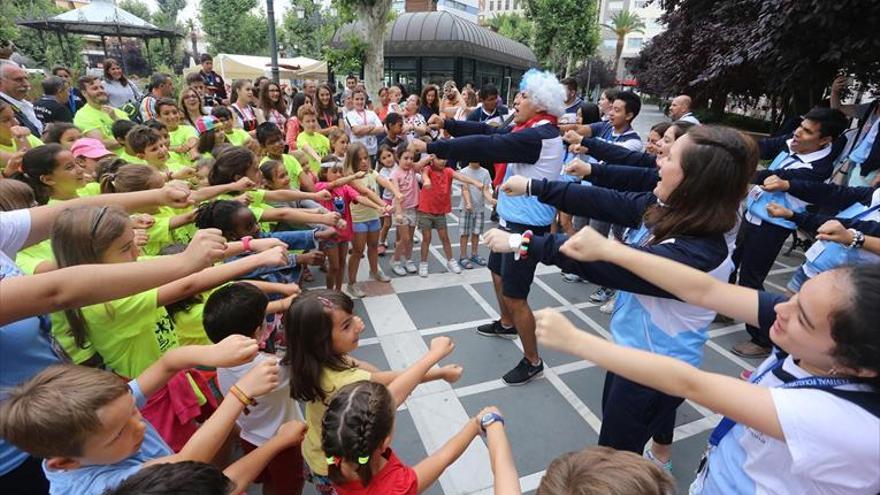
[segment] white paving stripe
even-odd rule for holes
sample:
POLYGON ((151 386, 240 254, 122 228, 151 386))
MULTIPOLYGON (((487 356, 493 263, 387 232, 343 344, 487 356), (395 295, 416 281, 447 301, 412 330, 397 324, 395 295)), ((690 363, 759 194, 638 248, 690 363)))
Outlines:
MULTIPOLYGON (((458 432, 470 418, 449 384, 443 382, 421 385, 406 402, 419 436, 427 452, 432 453, 458 432)), ((405 369, 427 352, 428 348, 399 298, 396 294, 366 298, 363 301, 373 324, 387 360, 392 369, 405 369)), ((470 493, 492 485, 491 468, 485 443, 474 441, 458 461, 448 468, 439 480, 445 493, 450 494, 470 493)))

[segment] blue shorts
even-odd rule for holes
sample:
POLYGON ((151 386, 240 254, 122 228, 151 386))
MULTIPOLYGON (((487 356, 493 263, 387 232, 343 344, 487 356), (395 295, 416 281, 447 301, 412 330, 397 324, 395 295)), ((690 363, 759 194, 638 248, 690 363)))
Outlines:
POLYGON ((372 220, 361 222, 353 222, 352 226, 353 232, 358 233, 363 233, 378 232, 381 227, 381 223, 379 219, 372 220))
MULTIPOLYGON (((514 253, 499 253, 491 252, 488 261, 488 267, 491 272, 502 277, 502 294, 506 297, 514 299, 527 299, 538 262, 536 257, 530 256, 524 259, 515 260, 514 253)), ((549 226, 531 226, 507 222, 506 227, 500 227, 504 232, 521 233, 531 229, 534 235, 543 235, 549 232, 549 226)))

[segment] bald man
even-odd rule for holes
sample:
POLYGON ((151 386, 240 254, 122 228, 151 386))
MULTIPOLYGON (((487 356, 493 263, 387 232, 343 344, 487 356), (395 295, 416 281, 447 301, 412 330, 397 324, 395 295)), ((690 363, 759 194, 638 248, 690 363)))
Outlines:
POLYGON ((690 97, 686 95, 680 95, 673 98, 669 108, 669 116, 674 121, 681 121, 690 122, 694 124, 700 124, 699 120, 691 113, 691 107, 692 101, 690 97))

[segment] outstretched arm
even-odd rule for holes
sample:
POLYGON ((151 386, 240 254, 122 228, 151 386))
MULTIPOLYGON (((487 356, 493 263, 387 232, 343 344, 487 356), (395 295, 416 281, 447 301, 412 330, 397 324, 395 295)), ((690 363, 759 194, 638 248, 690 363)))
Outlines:
POLYGON ((719 281, 708 274, 675 261, 643 251, 626 246, 603 236, 589 227, 585 227, 562 245, 559 251, 567 257, 584 262, 602 261, 614 264, 629 271, 636 276, 670 293, 685 302, 713 310, 751 325, 758 326, 758 292, 751 289, 719 281))
POLYGON ((276 435, 262 445, 241 458, 223 471, 226 476, 232 480, 235 486, 230 493, 243 493, 272 460, 284 450, 301 444, 307 430, 307 425, 299 421, 291 421, 281 425, 276 435))
POLYGON ((477 418, 471 418, 462 429, 438 450, 413 467, 418 479, 418 494, 426 491, 453 462, 460 457, 470 444, 480 433, 480 426, 477 418))
POLYGON ((225 251, 225 241, 217 229, 207 229, 198 232, 183 253, 138 262, 94 265, 81 265, 55 270, 34 276, 6 277, 0 280, 0 325, 31 316, 91 305, 132 295, 185 277, 206 267, 223 258, 225 251))
POLYGON ((627 379, 667 394, 692 400, 712 410, 779 440, 785 440, 784 435, 769 388, 762 387, 731 377, 702 371, 680 360, 648 352, 621 346, 579 330, 563 315, 553 310, 545 309, 536 313, 537 336, 541 344, 583 358, 627 379))
MULTIPOLYGON (((371 374, 371 381, 386 384, 395 401, 396 406, 401 405, 412 392, 418 384, 428 379, 431 368, 442 359, 451 353, 454 348, 454 344, 450 338, 445 336, 432 339, 430 350, 419 360, 402 372, 375 372, 371 374)), ((433 373, 433 379, 446 378, 433 373)))

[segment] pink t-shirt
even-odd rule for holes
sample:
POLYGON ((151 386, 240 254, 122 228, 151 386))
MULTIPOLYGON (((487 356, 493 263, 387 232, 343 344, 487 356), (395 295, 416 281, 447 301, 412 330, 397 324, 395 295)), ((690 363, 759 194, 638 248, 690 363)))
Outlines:
POLYGON ((451 187, 453 179, 453 170, 449 168, 445 168, 441 170, 437 170, 432 167, 426 167, 422 173, 429 176, 431 183, 431 188, 422 188, 420 195, 418 207, 418 211, 435 215, 441 215, 451 212, 451 187))
POLYGON ((315 185, 315 191, 329 190, 333 196, 330 200, 319 202, 323 207, 332 212, 339 211, 336 207, 336 200, 341 199, 344 206, 342 213, 342 217, 346 221, 347 225, 345 229, 339 232, 337 238, 337 242, 350 242, 353 238, 353 230, 350 204, 357 201, 360 196, 356 190, 347 184, 331 189, 329 187, 329 183, 325 182, 317 182, 315 185))
POLYGON ((399 189, 403 197, 402 202, 402 208, 406 209, 417 208, 419 201, 419 191, 417 175, 414 169, 404 170, 398 166, 394 168, 390 176, 391 180, 395 182, 399 189))

